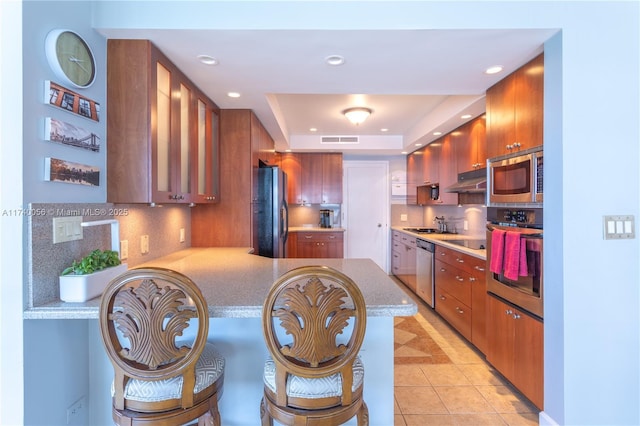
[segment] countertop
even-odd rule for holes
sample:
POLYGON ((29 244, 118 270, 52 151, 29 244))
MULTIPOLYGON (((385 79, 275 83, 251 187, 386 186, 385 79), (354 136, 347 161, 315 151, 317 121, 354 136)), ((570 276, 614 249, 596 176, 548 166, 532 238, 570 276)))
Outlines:
MULTIPOLYGON (((414 315, 417 311, 417 306, 407 294, 380 268, 371 259, 273 259, 250 254, 250 248, 189 248, 136 266, 159 266, 179 271, 190 277, 199 286, 209 305, 210 317, 248 318, 261 316, 262 306, 268 292, 274 281, 288 270, 305 265, 324 265, 336 268, 352 278, 360 287, 366 302, 368 316, 403 316, 414 315)), ((83 303, 71 303, 59 301, 29 309, 24 312, 24 319, 97 319, 100 301, 98 297, 83 303)))
POLYGON ((298 227, 289 227, 288 230, 290 232, 345 232, 345 228, 339 227, 328 228, 316 227, 307 227, 302 226, 298 227))
POLYGON ((446 240, 480 239, 485 239, 485 235, 479 236, 474 236, 462 234, 447 234, 429 233, 431 234, 411 232, 403 228, 418 228, 421 226, 393 226, 391 230, 401 232, 423 240, 429 241, 434 243, 469 255, 486 261, 486 249, 478 250, 465 247, 447 242, 446 240))

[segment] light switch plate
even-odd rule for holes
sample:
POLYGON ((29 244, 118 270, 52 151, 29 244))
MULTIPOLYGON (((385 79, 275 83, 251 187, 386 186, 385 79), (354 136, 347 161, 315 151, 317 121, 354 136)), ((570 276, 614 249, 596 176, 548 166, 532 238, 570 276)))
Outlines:
POLYGON ((635 220, 633 215, 612 215, 610 216, 603 216, 603 223, 604 239, 635 239, 635 220))
POLYGON ((82 216, 66 216, 62 217, 53 217, 53 244, 83 239, 82 216))

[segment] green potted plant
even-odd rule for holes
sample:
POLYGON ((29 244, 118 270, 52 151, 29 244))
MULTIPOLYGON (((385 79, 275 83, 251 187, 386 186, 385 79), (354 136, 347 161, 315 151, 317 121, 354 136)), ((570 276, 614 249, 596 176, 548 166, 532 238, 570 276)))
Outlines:
POLYGON ((127 265, 120 262, 118 252, 110 250, 103 251, 96 249, 79 261, 74 260, 70 266, 64 269, 59 279, 60 283, 60 299, 66 302, 84 302, 102 294, 107 284, 114 278, 127 270, 127 265))

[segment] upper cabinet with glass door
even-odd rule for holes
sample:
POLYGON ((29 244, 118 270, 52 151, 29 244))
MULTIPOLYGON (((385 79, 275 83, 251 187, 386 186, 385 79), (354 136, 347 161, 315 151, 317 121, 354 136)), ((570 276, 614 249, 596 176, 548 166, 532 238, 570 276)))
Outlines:
POLYGON ((217 201, 218 158, 217 151, 217 106, 203 95, 159 50, 146 40, 108 40, 107 99, 109 110, 107 122, 107 201, 117 203, 200 203, 217 201))

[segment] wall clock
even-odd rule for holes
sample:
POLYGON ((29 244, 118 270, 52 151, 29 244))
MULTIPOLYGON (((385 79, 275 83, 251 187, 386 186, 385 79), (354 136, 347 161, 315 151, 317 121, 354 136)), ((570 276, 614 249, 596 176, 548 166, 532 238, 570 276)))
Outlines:
POLYGON ((79 88, 87 88, 95 81, 96 69, 95 59, 90 47, 81 36, 71 30, 59 29, 54 29, 48 33, 45 42, 45 48, 47 60, 54 73, 62 82, 67 83, 79 88))

